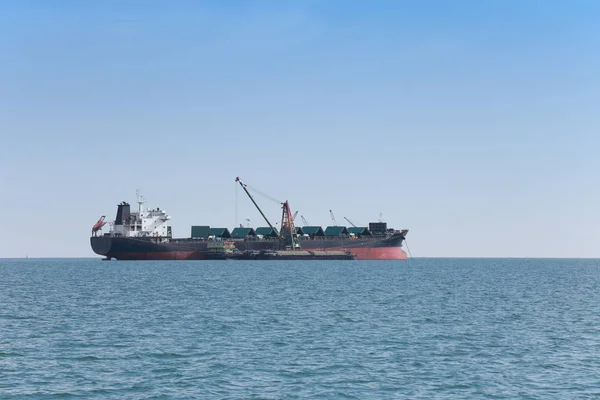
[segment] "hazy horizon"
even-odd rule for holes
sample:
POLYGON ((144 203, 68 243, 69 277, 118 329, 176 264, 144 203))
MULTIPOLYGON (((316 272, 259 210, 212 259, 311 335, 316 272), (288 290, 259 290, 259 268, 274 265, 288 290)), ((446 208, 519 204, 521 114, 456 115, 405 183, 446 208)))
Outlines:
MULTIPOLYGON (((112 221, 118 202, 127 201, 136 209, 136 189, 144 195, 148 207, 165 209, 171 215, 174 237, 189 237, 191 224, 233 228, 249 216, 254 227, 266 224, 243 192, 235 190, 235 177, 289 204, 313 225, 330 226, 330 208, 339 224, 347 225, 344 216, 361 226, 376 220, 381 212, 389 227, 408 230, 408 246, 415 257, 600 258, 600 216, 597 178, 600 117, 595 109, 600 96, 599 28, 600 3, 589 1, 419 1, 328 2, 252 1, 160 2, 59 0, 54 2, 16 1, 0 3, 0 209, 4 211, 0 258, 94 257, 89 241, 92 226, 102 214, 112 221)), ((256 197, 272 221, 280 220, 278 204, 256 197)))

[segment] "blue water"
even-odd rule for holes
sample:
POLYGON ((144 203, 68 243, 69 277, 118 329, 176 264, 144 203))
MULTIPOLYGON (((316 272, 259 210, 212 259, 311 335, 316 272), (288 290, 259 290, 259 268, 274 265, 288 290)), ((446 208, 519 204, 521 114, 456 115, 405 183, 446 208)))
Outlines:
POLYGON ((444 259, 414 259, 408 262, 333 261, 255 262, 227 261, 123 262, 92 260, 28 260, 0 260, 0 399, 96 398, 101 399, 333 399, 398 398, 421 399, 577 399, 600 396, 600 260, 444 259))

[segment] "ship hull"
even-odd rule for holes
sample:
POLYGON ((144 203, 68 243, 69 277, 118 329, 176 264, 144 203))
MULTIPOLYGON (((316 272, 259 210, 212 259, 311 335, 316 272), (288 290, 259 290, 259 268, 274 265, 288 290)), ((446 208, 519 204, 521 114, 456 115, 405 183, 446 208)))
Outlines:
MULTIPOLYGON (((208 241, 185 239, 166 239, 100 236, 91 238, 91 245, 94 252, 109 259, 114 258, 120 260, 203 260, 208 252, 208 241)), ((299 241, 302 250, 317 251, 349 251, 356 255, 356 259, 363 260, 404 260, 408 258, 401 246, 404 239, 404 234, 395 234, 386 238, 370 238, 346 239, 342 238, 310 239, 304 239, 299 241)), ((239 250, 281 250, 281 242, 277 240, 234 240, 235 247, 239 250)))

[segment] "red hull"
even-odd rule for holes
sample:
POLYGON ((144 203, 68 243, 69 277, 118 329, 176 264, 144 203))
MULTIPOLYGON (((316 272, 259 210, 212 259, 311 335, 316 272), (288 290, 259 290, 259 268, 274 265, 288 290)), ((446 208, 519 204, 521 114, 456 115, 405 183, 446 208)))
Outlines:
MULTIPOLYGON (((407 254, 399 247, 376 247, 372 248, 358 248, 346 249, 340 248, 312 249, 310 250, 325 251, 350 251, 356 255, 356 259, 361 260, 407 260, 407 254)), ((204 252, 198 251, 172 251, 168 252, 141 252, 121 253, 113 254, 112 257, 121 260, 200 260, 204 259, 204 252)))

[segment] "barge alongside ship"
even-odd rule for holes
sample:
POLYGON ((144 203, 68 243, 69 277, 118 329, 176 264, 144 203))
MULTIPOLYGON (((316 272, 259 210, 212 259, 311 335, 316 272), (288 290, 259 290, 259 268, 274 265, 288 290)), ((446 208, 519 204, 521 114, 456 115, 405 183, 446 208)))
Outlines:
POLYGON ((381 221, 369 223, 368 227, 332 225, 324 229, 320 226, 296 226, 287 201, 282 203, 281 232, 276 230, 262 212, 248 191, 246 186, 236 179, 244 189, 269 226, 254 229, 249 227, 237 227, 232 230, 205 226, 192 226, 190 238, 173 238, 169 222, 171 218, 164 209, 145 209, 143 198, 138 198, 138 212, 132 211, 129 203, 125 202, 118 204, 116 218, 109 225, 110 231, 102 234, 102 229, 106 224, 104 215, 93 227, 90 241, 93 251, 106 259, 131 260, 192 260, 215 259, 336 259, 391 260, 408 259, 402 247, 408 230, 387 229, 387 223, 381 221), (275 258, 277 253, 282 258, 275 258))

